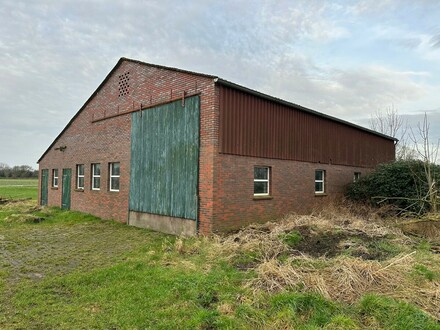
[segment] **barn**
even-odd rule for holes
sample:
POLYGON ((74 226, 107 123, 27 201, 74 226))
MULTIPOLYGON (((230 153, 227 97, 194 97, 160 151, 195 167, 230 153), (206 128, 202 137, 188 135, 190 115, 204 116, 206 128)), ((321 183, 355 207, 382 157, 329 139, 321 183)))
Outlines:
POLYGON ((39 199, 40 204, 81 211, 101 217, 172 234, 193 235, 234 230, 249 223, 274 219, 291 212, 306 213, 327 203, 342 194, 346 185, 371 170, 380 163, 393 161, 395 156, 395 139, 330 116, 250 89, 215 76, 121 58, 99 86, 39 159, 40 182, 39 199))

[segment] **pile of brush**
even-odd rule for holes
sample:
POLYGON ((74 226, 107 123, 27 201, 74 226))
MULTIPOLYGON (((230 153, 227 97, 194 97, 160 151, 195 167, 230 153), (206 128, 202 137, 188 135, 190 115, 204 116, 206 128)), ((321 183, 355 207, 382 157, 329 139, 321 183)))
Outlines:
MULTIPOLYGON (((416 304, 427 313, 440 320, 440 282, 438 276, 440 272, 440 256, 432 253, 420 247, 420 240, 405 235, 397 226, 386 224, 377 218, 362 217, 356 216, 346 209, 337 208, 309 216, 291 215, 281 221, 250 226, 232 235, 215 237, 212 252, 214 258, 222 257, 236 264, 239 269, 254 271, 257 276, 248 281, 247 286, 255 291, 277 292, 289 290, 318 293, 328 298, 348 303, 352 303, 367 293, 378 293, 416 304), (304 239, 304 228, 308 228, 307 233, 318 237, 336 233, 345 240, 337 242, 341 252, 330 257, 324 253, 319 256, 308 252, 303 242, 300 250, 295 248, 295 243, 304 239), (370 260, 348 253, 352 245, 357 245, 356 249, 368 249, 357 237, 368 238, 369 242, 385 242, 385 248, 393 247, 395 253, 388 258, 370 260)), ((320 243, 319 239, 309 241, 316 245, 320 243)), ((316 251, 316 246, 310 246, 310 251, 316 251)))

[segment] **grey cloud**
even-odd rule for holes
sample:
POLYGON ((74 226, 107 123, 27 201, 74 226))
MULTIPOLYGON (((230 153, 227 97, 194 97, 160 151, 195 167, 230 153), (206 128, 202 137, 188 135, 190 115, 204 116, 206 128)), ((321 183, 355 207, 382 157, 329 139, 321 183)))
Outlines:
POLYGON ((412 80, 414 73, 409 73, 394 71, 381 67, 374 66, 351 69, 326 69, 310 63, 310 59, 298 57, 294 57, 284 61, 291 63, 291 67, 280 63, 279 67, 284 69, 278 71, 274 74, 268 74, 265 78, 266 84, 261 87, 270 93, 299 104, 310 107, 316 110, 348 119, 359 117, 363 113, 371 113, 382 107, 392 104, 399 104, 406 101, 413 101, 421 98, 427 93, 429 88, 412 80))
POLYGON ((436 49, 439 48, 440 48, 440 33, 432 37, 430 41, 431 47, 436 49))
POLYGON ((340 23, 338 15, 341 9, 338 4, 319 1, 201 1, 106 1, 102 0, 52 1, 46 0, 34 1, 0 0, 0 36, 0 85, 0 139, 11 141, 8 145, 0 146, 0 155, 10 155, 10 160, 0 160, 15 164, 35 161, 92 93, 121 56, 130 57, 149 62, 217 75, 252 88, 331 114, 354 118, 353 112, 375 110, 378 104, 388 104, 402 99, 415 100, 423 94, 423 86, 413 82, 410 76, 390 70, 364 69, 337 69, 325 68, 303 49, 305 44, 313 43, 315 47, 350 36, 350 32, 340 23), (19 149, 25 143, 28 152, 21 154, 10 150, 19 149))
POLYGON ((411 49, 417 48, 422 42, 421 38, 418 38, 414 37, 412 38, 404 38, 395 40, 394 42, 398 45, 404 48, 411 49))

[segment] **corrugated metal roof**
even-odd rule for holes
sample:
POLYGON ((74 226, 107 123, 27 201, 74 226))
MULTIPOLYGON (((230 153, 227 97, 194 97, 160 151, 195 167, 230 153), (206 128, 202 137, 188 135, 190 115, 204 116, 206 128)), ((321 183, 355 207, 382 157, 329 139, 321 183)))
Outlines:
POLYGON ((269 99, 255 96, 249 93, 223 85, 220 88, 220 97, 219 144, 221 153, 264 158, 292 160, 309 162, 366 167, 375 167, 377 164, 393 160, 395 156, 395 145, 393 141, 383 137, 319 115, 278 102, 274 102, 269 99))
POLYGON ((254 95, 271 101, 280 104, 287 106, 318 116, 334 121, 371 133, 397 142, 398 139, 389 136, 378 132, 355 124, 323 113, 313 110, 291 102, 286 101, 282 99, 271 96, 260 92, 237 84, 218 77, 214 79, 216 83, 254 95))

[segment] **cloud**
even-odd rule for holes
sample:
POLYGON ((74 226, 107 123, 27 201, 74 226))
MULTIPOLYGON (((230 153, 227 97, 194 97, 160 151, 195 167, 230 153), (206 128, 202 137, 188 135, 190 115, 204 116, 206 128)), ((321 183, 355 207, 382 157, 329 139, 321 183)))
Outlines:
POLYGON ((431 43, 431 47, 435 49, 440 48, 440 33, 438 34, 433 36, 430 41, 431 43))
MULTIPOLYGON (((0 41, 0 139, 12 142, 0 147, 0 161, 12 165, 20 163, 34 163, 101 82, 120 57, 125 56, 148 62, 216 75, 263 92, 346 119, 355 119, 359 113, 370 112, 393 103, 417 102, 428 94, 433 95, 436 83, 427 84, 428 78, 434 80, 439 71, 394 63, 399 59, 410 62, 415 59, 434 61, 439 59, 437 34, 412 24, 405 25, 390 17, 396 13, 396 17, 414 9, 414 13, 423 13, 422 7, 403 1, 358 1, 349 6, 345 1, 326 2, 315 0, 284 1, 264 0, 256 2, 251 0, 221 1, 208 0, 182 1, 165 0, 137 1, 72 0, 48 1, 0 0, 0 33, 2 37, 0 41), (378 46, 378 40, 397 45, 400 57, 389 57, 386 63, 380 56, 389 56, 386 49, 378 46), (22 148, 23 142, 30 150, 25 153, 11 152, 22 148), (408 51, 416 57, 407 61, 408 51), (375 19, 379 12, 380 20, 375 19)), ((436 10, 426 15, 437 19, 436 10)))
POLYGON ((390 104, 400 105, 406 101, 413 101, 421 98, 429 91, 429 87, 414 81, 414 76, 423 76, 427 73, 419 72, 403 72, 391 70, 380 66, 367 66, 350 69, 326 68, 310 63, 310 59, 298 57, 292 58, 283 60, 292 66, 285 65, 281 62, 279 66, 281 69, 274 74, 268 75, 265 80, 265 85, 261 87, 270 94, 274 94, 280 97, 322 112, 348 119, 355 118, 362 114, 371 113, 390 104))

